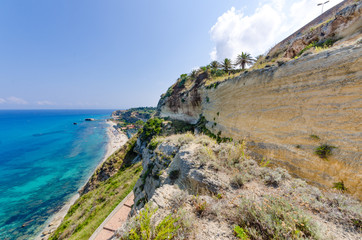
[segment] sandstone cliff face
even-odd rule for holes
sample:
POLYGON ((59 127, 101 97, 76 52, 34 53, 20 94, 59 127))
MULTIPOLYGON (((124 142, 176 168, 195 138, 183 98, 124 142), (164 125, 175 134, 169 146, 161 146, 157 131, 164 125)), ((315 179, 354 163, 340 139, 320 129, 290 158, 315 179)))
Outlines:
POLYGON ((216 134, 221 130, 221 136, 231 137, 238 140, 246 139, 251 150, 268 158, 274 163, 285 167, 298 176, 309 180, 322 186, 331 187, 334 182, 343 181, 351 193, 362 200, 362 150, 362 127, 361 123, 362 111, 362 45, 360 40, 356 45, 329 50, 290 61, 279 67, 268 68, 243 73, 239 76, 221 83, 215 88, 206 89, 203 85, 181 96, 162 99, 158 105, 161 117, 169 117, 194 123, 203 115, 208 122, 207 128, 216 134), (313 152, 322 142, 336 147, 328 159, 322 159, 313 152), (197 104, 193 103, 192 98, 196 93, 202 100, 197 104), (320 139, 311 138, 310 135, 317 135, 320 139))

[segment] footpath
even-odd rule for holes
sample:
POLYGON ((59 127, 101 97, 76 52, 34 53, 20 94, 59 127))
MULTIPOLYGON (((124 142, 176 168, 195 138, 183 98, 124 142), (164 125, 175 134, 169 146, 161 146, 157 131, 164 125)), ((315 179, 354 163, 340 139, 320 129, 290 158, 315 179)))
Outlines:
POLYGON ((134 202, 134 198, 133 191, 130 192, 122 201, 122 202, 117 205, 117 206, 103 222, 92 235, 89 239, 90 240, 107 240, 111 238, 117 229, 123 225, 127 219, 129 213, 134 202))

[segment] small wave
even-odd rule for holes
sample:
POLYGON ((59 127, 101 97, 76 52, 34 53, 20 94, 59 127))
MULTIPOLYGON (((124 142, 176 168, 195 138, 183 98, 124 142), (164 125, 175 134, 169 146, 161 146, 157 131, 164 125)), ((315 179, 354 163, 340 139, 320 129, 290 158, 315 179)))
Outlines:
POLYGON ((63 131, 54 131, 52 132, 42 133, 34 134, 31 136, 37 137, 42 136, 56 134, 65 132, 63 131))

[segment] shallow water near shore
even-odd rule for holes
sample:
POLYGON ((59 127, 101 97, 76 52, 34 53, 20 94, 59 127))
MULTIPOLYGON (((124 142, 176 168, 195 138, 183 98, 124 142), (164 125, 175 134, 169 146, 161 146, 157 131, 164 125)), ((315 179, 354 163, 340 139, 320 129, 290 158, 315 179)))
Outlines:
POLYGON ((1 110, 0 116, 0 239, 30 239, 38 233, 48 218, 62 207, 65 202, 82 186, 105 154, 108 141, 106 131, 107 125, 104 120, 111 114, 112 110, 10 110, 1 110), (95 118, 97 121, 85 122, 84 118, 95 118), (77 125, 72 124, 77 121, 77 125))

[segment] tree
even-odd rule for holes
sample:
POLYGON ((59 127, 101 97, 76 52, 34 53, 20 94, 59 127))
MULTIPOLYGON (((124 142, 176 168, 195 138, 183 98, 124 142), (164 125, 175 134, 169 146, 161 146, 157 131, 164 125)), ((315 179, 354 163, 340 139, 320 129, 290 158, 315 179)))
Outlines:
POLYGON ((229 72, 232 68, 232 64, 230 59, 226 58, 225 58, 223 62, 220 64, 223 69, 225 72, 229 72))
POLYGON ((255 61, 255 59, 251 57, 251 55, 250 54, 245 52, 246 53, 242 52, 241 54, 237 56, 236 62, 235 65, 239 65, 243 68, 241 69, 245 69, 245 66, 248 65, 252 65, 255 61))
POLYGON ((217 61, 212 61, 210 64, 211 68, 213 69, 217 69, 221 66, 220 65, 217 61))

